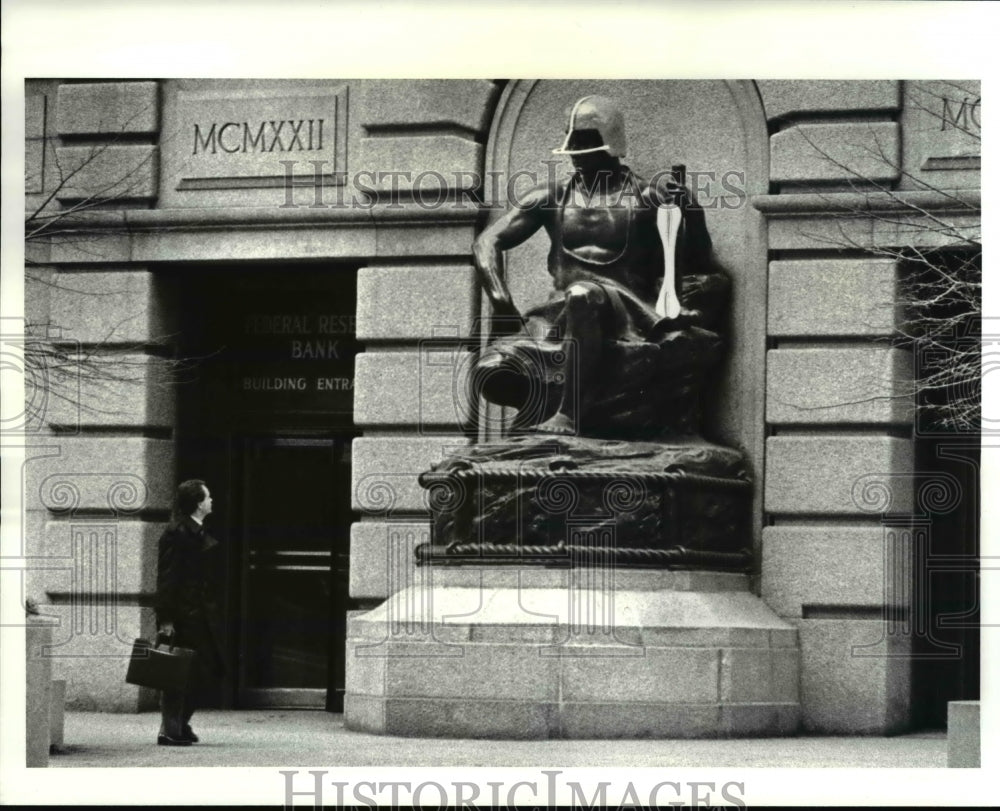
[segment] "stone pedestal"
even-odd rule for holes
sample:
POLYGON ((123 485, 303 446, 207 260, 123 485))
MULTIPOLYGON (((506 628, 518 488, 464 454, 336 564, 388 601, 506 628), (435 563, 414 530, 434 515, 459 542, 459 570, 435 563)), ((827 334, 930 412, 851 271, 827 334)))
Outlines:
POLYGON ((486 738, 707 738, 793 734, 799 725, 799 655, 797 632, 748 591, 748 576, 736 573, 599 568, 556 569, 493 566, 424 567, 422 583, 399 591, 378 608, 349 619, 345 719, 347 728, 392 735, 486 738))
POLYGON ((52 626, 45 620, 29 617, 25 631, 26 635, 26 767, 47 767, 50 747, 50 723, 52 660, 47 650, 52 645, 52 626))
POLYGON ((51 683, 50 710, 50 752, 59 749, 64 746, 65 712, 66 680, 54 679, 51 683))
POLYGON ((980 768, 981 762, 980 701, 953 701, 948 703, 948 750, 947 765, 951 768, 980 768))

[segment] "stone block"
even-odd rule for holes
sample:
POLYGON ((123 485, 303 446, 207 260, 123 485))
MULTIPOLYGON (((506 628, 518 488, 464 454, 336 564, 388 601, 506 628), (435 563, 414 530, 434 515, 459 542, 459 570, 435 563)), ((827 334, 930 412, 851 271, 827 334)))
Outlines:
MULTIPOLYGON (((45 151, 45 132, 47 97, 43 94, 25 96, 25 193, 29 195, 42 192, 45 186, 44 177, 45 151)), ((33 207, 28 202, 29 210, 33 207)))
POLYGON ((883 513, 907 513, 913 508, 913 441, 885 436, 818 436, 778 436, 767 438, 766 445, 765 510, 773 514, 792 515, 879 515, 883 513))
POLYGON ((396 698, 419 697, 449 699, 521 700, 555 702, 559 697, 559 660, 555 657, 540 657, 538 648, 532 645, 491 643, 487 644, 468 643, 450 646, 430 645, 420 642, 389 642, 384 648, 386 694, 396 698), (483 678, 484 673, 491 673, 490 678, 483 678))
POLYGON ((44 93, 38 93, 32 94, 26 90, 25 101, 25 137, 29 139, 39 139, 45 137, 47 97, 44 93))
POLYGON ((386 692, 386 680, 388 657, 383 652, 383 645, 376 648, 367 640, 348 638, 346 645, 346 695, 351 696, 384 696, 386 692))
POLYGON ((354 423, 359 426, 413 425, 423 434, 426 430, 459 432, 471 419, 471 410, 467 395, 472 356, 466 351, 454 346, 423 346, 416 352, 369 352, 358 355, 355 367, 354 423))
POLYGON ((553 730, 553 737, 576 739, 710 738, 717 734, 721 709, 718 704, 662 704, 654 703, 629 705, 608 701, 604 702, 566 702, 561 705, 560 725, 558 730, 553 730))
POLYGON ((820 526, 770 526, 763 529, 761 573, 761 596, 770 608, 783 617, 801 617, 803 604, 831 607, 859 607, 872 609, 907 606, 910 600, 909 567, 912 552, 909 538, 900 533, 887 532, 882 527, 820 526))
POLYGON ((795 114, 842 112, 889 112, 899 110, 901 101, 900 83, 895 80, 760 80, 756 82, 768 120, 795 114))
POLYGON ((803 729, 808 732, 828 734, 892 734, 905 730, 909 720, 911 661, 907 654, 910 648, 909 638, 882 620, 836 619, 805 619, 798 622, 801 645, 801 701, 803 729))
POLYGON ((34 325, 27 334, 40 338, 47 337, 50 312, 50 300, 54 276, 56 272, 54 268, 42 265, 32 264, 26 268, 24 280, 24 318, 27 325, 34 325))
POLYGON ((31 460, 28 464, 28 488, 25 499, 29 510, 45 509, 71 517, 78 510, 104 511, 122 516, 134 514, 142 510, 170 510, 174 486, 174 450, 172 441, 135 437, 86 437, 59 437, 57 455, 31 460))
POLYGON ((419 193, 429 206, 433 202, 443 201, 448 191, 477 189, 481 182, 483 146, 471 139, 453 135, 361 138, 358 146, 357 165, 359 171, 367 173, 365 183, 383 193, 391 193, 401 191, 419 193))
POLYGON ((801 655, 797 646, 793 648, 782 648, 771 651, 771 668, 770 675, 773 701, 793 703, 796 707, 796 717, 798 713, 798 707, 800 700, 801 655))
POLYGON ((602 649, 590 645, 577 656, 563 656, 562 661, 562 698, 570 702, 591 702, 615 699, 623 703, 650 702, 689 703, 714 702, 719 701, 719 655, 717 650, 696 648, 652 648, 640 649, 612 646, 602 649))
POLYGON ((798 651, 790 649, 773 650, 758 647, 754 648, 723 648, 721 654, 719 689, 721 701, 729 704, 784 702, 796 703, 798 699, 798 651))
POLYGON ((462 435, 442 437, 366 437, 355 439, 352 448, 352 509, 366 513, 387 516, 394 512, 407 513, 427 512, 426 492, 417 483, 417 476, 447 456, 450 450, 468 445, 470 441, 462 435))
POLYGON ((947 764, 949 768, 981 768, 980 701, 949 701, 948 706, 948 749, 947 764))
POLYGON ((58 118, 59 135, 88 135, 155 134, 159 128, 158 86, 156 82, 116 82, 110 83, 77 84, 60 85, 57 96, 58 118))
POLYGON ((797 728, 798 658, 794 631, 749 592, 713 591, 657 590, 651 580, 668 581, 677 573, 619 572, 613 606, 600 604, 598 589, 589 579, 589 592, 573 596, 564 581, 571 579, 567 571, 543 571, 531 577, 516 570, 482 570, 478 581, 466 583, 465 572, 442 571, 424 587, 406 589, 371 611, 353 616, 348 627, 347 727, 389 734, 419 734, 450 737, 696 737, 791 733, 797 728), (602 627, 582 628, 579 603, 588 605, 591 617, 601 617, 602 627), (667 646, 646 641, 646 631, 675 631, 667 646), (788 631, 790 647, 771 647, 773 631, 788 631), (632 644, 616 643, 612 631, 620 631, 632 644), (428 702, 438 710, 436 718, 426 718, 428 702), (528 726, 513 733, 514 719, 528 726), (356 718, 351 700, 361 698, 356 718), (476 725, 475 718, 489 718, 488 724, 476 725), (747 647, 732 648, 737 639, 747 647))
POLYGON ((66 340, 107 345, 138 344, 161 340, 167 331, 166 319, 161 302, 161 296, 152 274, 144 271, 131 270, 115 272, 64 272, 56 275, 51 296, 51 321, 61 332, 61 337, 66 340))
POLYGON ((157 544, 164 525, 159 523, 123 520, 88 519, 76 521, 50 521, 45 524, 41 555, 44 559, 45 591, 49 596, 60 595, 115 592, 124 595, 153 595, 156 586, 157 544))
POLYGON ((747 704, 721 705, 720 737, 735 737, 788 736, 797 733, 800 723, 800 709, 798 704, 766 703, 762 704, 747 704))
POLYGON ((948 213, 948 228, 929 228, 926 215, 919 212, 894 211, 887 214, 882 212, 866 213, 856 199, 844 201, 844 208, 831 201, 832 213, 817 213, 805 218, 797 216, 772 218, 768 224, 768 243, 771 251, 880 251, 897 248, 907 251, 915 247, 926 249, 954 247, 957 240, 978 240, 982 235, 977 203, 970 205, 963 203, 958 204, 960 210, 948 213))
POLYGON ((803 124, 779 132, 771 137, 771 181, 778 182, 838 181, 842 182, 895 181, 899 176, 900 141, 898 124, 891 122, 868 122, 864 123, 839 123, 803 124))
POLYGON ((351 530, 350 565, 350 597, 357 599, 384 599, 417 580, 414 550, 419 543, 430 543, 430 523, 426 522, 398 523, 370 522, 353 524, 351 530))
POLYGON ((418 341, 424 339, 465 338, 471 331, 473 313, 477 303, 474 270, 469 266, 362 268, 358 274, 357 338, 363 341, 418 341))
POLYGON ((54 677, 66 681, 66 708, 77 711, 134 712, 152 708, 157 700, 155 691, 128 684, 124 680, 133 643, 140 636, 150 639, 155 632, 154 609, 131 605, 115 604, 113 600, 93 600, 79 600, 68 604, 43 606, 44 612, 58 619, 58 626, 53 629, 53 644, 51 650, 54 677))
POLYGON ((89 145, 89 146, 56 147, 56 159, 65 182, 56 193, 57 200, 70 202, 85 200, 118 201, 147 200, 156 197, 158 177, 158 147, 147 145, 89 145))
POLYGON ((52 627, 46 619, 30 618, 25 629, 26 643, 26 767, 48 767, 50 743, 50 725, 52 669, 52 658, 47 654, 52 638, 52 627))
POLYGON ((344 697, 344 710, 345 728, 351 730, 369 732, 377 734, 384 734, 386 727, 386 700, 377 696, 364 695, 348 690, 344 697))
POLYGON ((767 421, 771 424, 850 424, 909 425, 913 415, 913 355, 909 352, 892 347, 858 347, 775 349, 767 352, 767 421))
POLYGON ((66 680, 62 679, 57 679, 51 681, 50 726, 50 750, 54 748, 58 749, 64 745, 66 680))
POLYGON ((415 125, 455 126, 474 131, 485 131, 490 124, 491 98, 496 92, 495 84, 485 80, 414 80, 405 82, 372 80, 364 83, 361 108, 356 114, 363 127, 402 128, 415 125))
POLYGON ((768 334, 775 337, 816 337, 839 336, 874 337, 894 335, 897 321, 896 303, 896 262, 892 260, 784 260, 771 262, 769 266, 768 311, 768 334))
POLYGON ((396 698, 387 699, 346 694, 345 699, 345 718, 350 718, 346 725, 349 729, 412 737, 455 737, 477 739, 532 739, 547 738, 555 723, 556 709, 554 705, 540 702, 516 701, 492 701, 456 699, 396 698), (362 726, 361 723, 380 723, 381 726, 362 726))
MULTIPOLYGON (((77 238, 72 234, 54 236, 49 244, 50 251, 49 258, 52 262, 64 265, 93 265, 97 263, 102 265, 133 262, 136 258, 133 252, 133 242, 136 238, 136 234, 113 228, 103 231, 95 231, 84 240, 77 238)), ((145 257, 141 261, 156 261, 155 258, 145 257)))
POLYGON ((176 400, 170 364, 166 359, 145 355, 83 349, 86 360, 72 381, 72 400, 62 397, 51 397, 47 402, 45 417, 49 425, 76 429, 83 426, 118 427, 173 427, 176 400))

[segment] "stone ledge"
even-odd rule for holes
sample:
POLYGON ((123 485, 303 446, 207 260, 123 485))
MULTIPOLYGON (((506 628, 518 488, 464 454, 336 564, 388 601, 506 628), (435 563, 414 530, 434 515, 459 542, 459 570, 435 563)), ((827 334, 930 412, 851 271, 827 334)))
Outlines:
POLYGON ((935 191, 911 190, 856 192, 844 192, 754 195, 750 199, 751 204, 768 217, 792 216, 825 213, 864 216, 879 213, 897 212, 904 213, 920 209, 938 212, 949 211, 978 214, 981 206, 981 191, 977 189, 942 189, 935 191))

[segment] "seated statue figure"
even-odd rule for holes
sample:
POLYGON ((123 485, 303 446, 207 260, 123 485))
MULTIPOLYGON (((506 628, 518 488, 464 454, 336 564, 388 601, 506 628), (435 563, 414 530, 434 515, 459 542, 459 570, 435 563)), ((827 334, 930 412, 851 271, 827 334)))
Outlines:
POLYGON ((481 353, 472 378, 474 391, 494 403, 519 409, 511 428, 514 433, 570 434, 611 439, 646 439, 699 434, 699 393, 706 371, 722 357, 720 333, 730 281, 714 260, 703 212, 686 189, 681 166, 646 181, 622 163, 626 148, 623 114, 609 98, 588 95, 572 106, 563 145, 553 153, 570 155, 575 171, 570 177, 538 186, 476 239, 473 252, 480 280, 493 308, 489 343, 481 353), (503 252, 523 243, 543 226, 551 242, 547 268, 554 285, 548 300, 522 312, 515 306, 504 278, 503 252))

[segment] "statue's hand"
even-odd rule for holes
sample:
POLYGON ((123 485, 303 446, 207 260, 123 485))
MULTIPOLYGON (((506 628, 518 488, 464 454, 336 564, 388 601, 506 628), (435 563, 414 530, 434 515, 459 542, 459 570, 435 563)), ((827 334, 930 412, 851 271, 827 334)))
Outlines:
POLYGON ((524 324, 523 317, 517 308, 509 298, 502 298, 493 301, 493 313, 490 328, 490 337, 493 339, 507 335, 515 334, 520 331, 524 324))
POLYGON ((690 203, 691 197, 689 190, 685 187, 670 180, 666 180, 661 188, 661 194, 664 198, 664 202, 668 202, 681 208, 686 209, 690 203))
POLYGON ((521 314, 510 298, 506 297, 498 297, 492 300, 493 312, 494 318, 521 318, 521 314))
POLYGON ((663 319, 660 323, 660 329, 663 331, 669 331, 682 330, 699 324, 703 317, 703 311, 695 309, 691 310, 682 306, 678 315, 671 319, 663 319))

